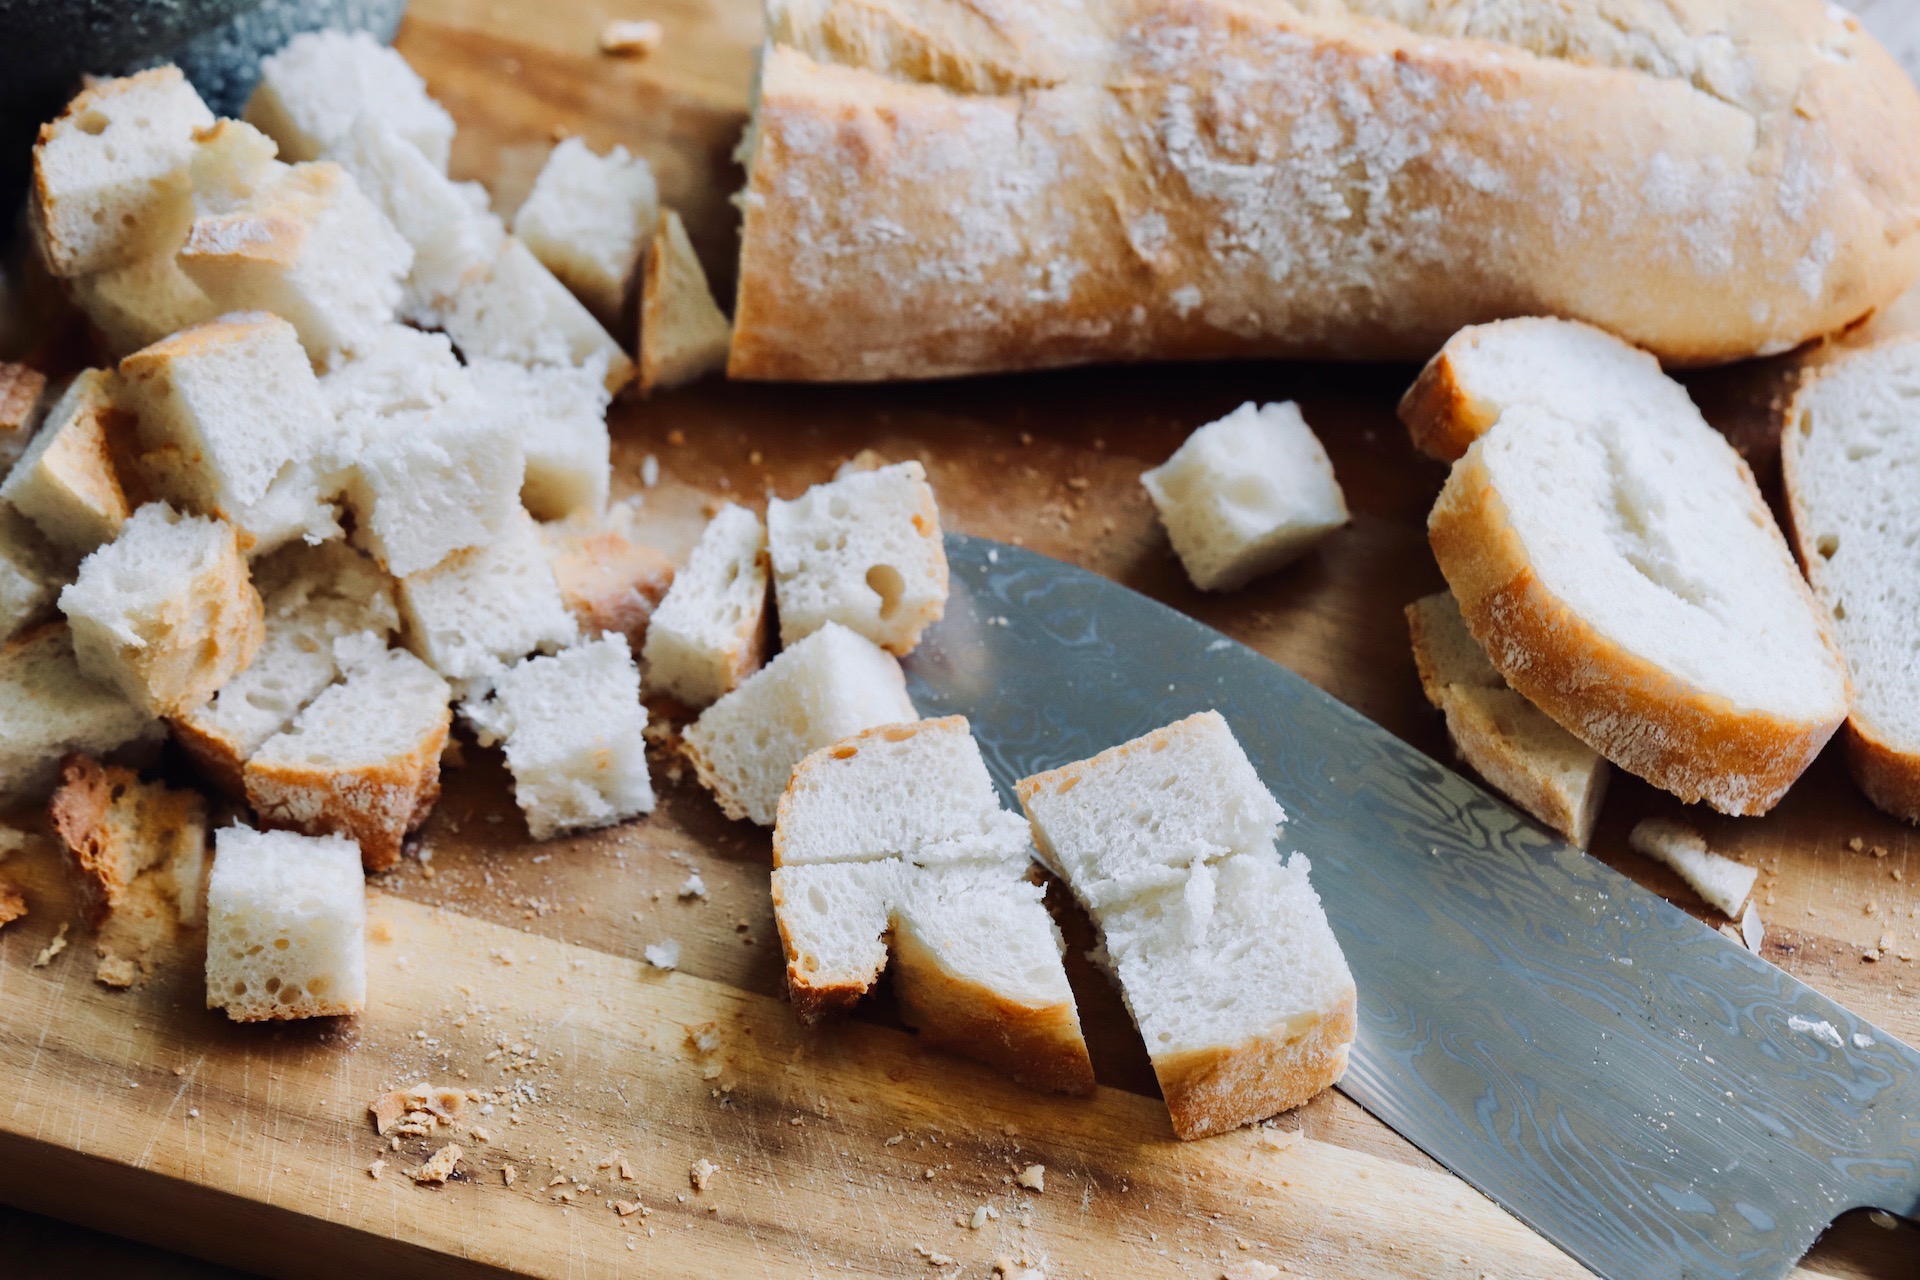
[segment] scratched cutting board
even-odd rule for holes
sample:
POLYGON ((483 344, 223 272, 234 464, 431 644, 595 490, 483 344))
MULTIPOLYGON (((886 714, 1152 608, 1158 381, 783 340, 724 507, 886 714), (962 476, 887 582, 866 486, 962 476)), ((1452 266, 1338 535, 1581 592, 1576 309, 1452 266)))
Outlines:
MULTIPOLYGON (((785 1006, 767 892, 767 837, 721 817, 695 785, 655 762, 663 803, 650 820, 576 840, 530 845, 495 754, 470 747, 422 841, 428 854, 375 881, 368 1012, 342 1024, 234 1028, 203 1009, 197 935, 180 936, 141 987, 118 993, 93 983, 94 948, 49 848, 12 858, 33 913, 0 935, 0 1200, 271 1275, 985 1276, 996 1257, 1030 1261, 1051 1277, 1211 1276, 1250 1260, 1327 1278, 1583 1275, 1578 1266, 1335 1093, 1280 1121, 1286 1139, 1246 1131, 1191 1145, 1173 1141, 1142 1052, 1113 993, 1080 959, 1086 928, 1066 911, 1074 980, 1105 1087, 1093 1101, 1051 1100, 918 1045, 892 1021, 884 994, 859 1019, 807 1034, 785 1006), (424 1078, 481 1092, 455 1133, 468 1155, 448 1186, 417 1187, 404 1175, 447 1136, 387 1148, 364 1109, 383 1088, 424 1078), (666 975, 639 960, 645 945, 679 941, 680 970, 666 975), (71 945, 42 968, 31 963, 65 922, 71 945), (688 1178, 699 1159, 719 1167, 702 1192, 688 1178), (1047 1167, 1042 1192, 1014 1178, 1033 1163, 1047 1167), (697 868, 708 896, 677 896, 697 868), (716 1024, 706 1052, 687 1028, 716 1024)), ((861 447, 926 463, 950 527, 1024 542, 1164 598, 1288 665, 1434 755, 1447 748, 1412 674, 1401 606, 1440 585, 1422 530, 1444 471, 1412 454, 1390 411, 1411 370, 1248 366, 1108 371, 899 389, 708 387, 615 408, 617 490, 641 495, 646 529, 667 552, 683 556, 712 501, 797 493, 861 447), (1136 481, 1192 429, 1245 399, 1298 398, 1324 438, 1355 513, 1354 525, 1282 577, 1220 599, 1187 589, 1136 481), (661 480, 639 487, 648 455, 661 480)), ((753 0, 672 0, 618 11, 582 0, 503 4, 418 0, 399 43, 460 121, 456 175, 484 179, 509 211, 529 186, 557 128, 646 153, 724 288, 733 227, 725 201, 759 19, 753 0), (608 16, 657 16, 668 30, 662 51, 642 64, 601 59, 594 38, 608 16)), ((1767 819, 1701 821, 1714 843, 1760 865, 1769 958, 1912 1043, 1920 1040, 1909 955, 1920 953, 1920 886, 1906 879, 1917 842, 1859 800, 1831 752, 1767 819)), ((1871 1278, 1912 1275, 1915 1235, 1854 1220, 1829 1233, 1804 1274, 1871 1278)), ((1634 820, 1679 807, 1634 782, 1615 782, 1596 852, 1650 887, 1698 908, 1677 880, 1624 850, 1634 820)), ((1764 409, 1777 381, 1763 372, 1708 375, 1695 392, 1768 475, 1764 409)))

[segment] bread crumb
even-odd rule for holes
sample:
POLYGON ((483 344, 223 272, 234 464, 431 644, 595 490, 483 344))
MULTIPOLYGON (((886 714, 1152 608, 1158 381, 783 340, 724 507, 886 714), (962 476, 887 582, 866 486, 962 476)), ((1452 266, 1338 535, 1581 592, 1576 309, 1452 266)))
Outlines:
POLYGON ((932 1267, 941 1267, 953 1265, 955 1260, 950 1256, 933 1250, 922 1244, 914 1244, 914 1250, 932 1267))
POLYGON ((701 1158, 692 1165, 689 1172, 690 1183, 696 1192, 704 1192, 714 1175, 720 1171, 719 1166, 705 1158, 701 1158))
POLYGON ((664 30, 659 22, 652 20, 615 20, 606 23, 598 39, 601 52, 615 57, 639 58, 648 56, 657 50, 664 37, 664 30))
POLYGON ((28 908, 25 899, 16 886, 6 880, 0 880, 0 927, 26 916, 28 908))
POLYGON ((139 969, 135 962, 110 950, 105 950, 98 963, 95 976, 96 981, 105 986, 116 989, 127 989, 134 985, 139 976, 139 969))
POLYGON ((1261 1129, 1260 1136, 1261 1145, 1271 1150, 1286 1150, 1296 1145, 1303 1136, 1300 1130, 1285 1130, 1274 1128, 1261 1129))
POLYGON ((666 437, 669 444, 677 447, 685 445, 686 441, 686 437, 684 431, 678 428, 671 429, 666 437))
POLYGON ((64 922, 59 925, 54 937, 37 955, 31 966, 35 968, 44 968, 66 949, 69 924, 64 922))
POLYGON ((370 941, 385 943, 393 940, 394 935, 388 922, 384 920, 377 920, 368 925, 367 936, 370 941))
POLYGON ((696 872, 689 875, 678 891, 678 897, 683 900, 694 898, 706 899, 708 895, 707 889, 701 876, 696 872))
POLYGON ((384 1159, 375 1159, 368 1167, 367 1171, 372 1180, 379 1180, 386 1167, 387 1163, 384 1159))
POLYGON ((649 488, 655 487, 658 483, 660 471, 657 456, 648 453, 643 459, 641 466, 641 478, 643 486, 649 488))
POLYGON ((1861 852, 1864 848, 1864 842, 1862 838, 1858 836, 1853 836, 1847 842, 1847 847, 1850 851, 1857 852, 1861 852))
POLYGON ((1221 1274, 1221 1280, 1273 1280, 1282 1274, 1277 1267, 1261 1261, 1248 1259, 1240 1262, 1224 1270, 1221 1274))
POLYGON ((983 1203, 975 1208, 967 1222, 969 1229, 976 1231, 983 1229, 989 1221, 997 1218, 998 1214, 993 1206, 983 1203))
POLYGON ((444 1184, 453 1173, 464 1152, 457 1144, 449 1143, 436 1152, 417 1170, 410 1175, 416 1184, 444 1184))
POLYGON ((1022 1187, 1043 1193, 1045 1189, 1045 1166, 1041 1164, 1030 1164, 1017 1175, 1015 1181, 1022 1187))
POLYGON ((884 1140, 883 1146, 887 1148, 891 1148, 902 1144, 906 1138, 906 1134, 896 1134, 884 1140))
POLYGON ((503 1166, 502 1170, 503 1184, 509 1188, 513 1185, 517 1177, 517 1170, 511 1164, 503 1166))
POLYGON ((1002 1256, 995 1259, 992 1265, 992 1275, 1003 1280, 1047 1280, 1042 1270, 1017 1263, 1009 1257, 1002 1256))
POLYGON ((622 1200, 610 1202, 610 1207, 622 1218, 629 1217, 644 1210, 644 1206, 637 1200, 622 1200))
POLYGON ((623 1157, 618 1162, 618 1169, 619 1177, 625 1181, 635 1181, 635 1175, 628 1161, 623 1157))
POLYGON ((720 1045, 719 1029, 717 1023, 710 1021, 687 1028, 687 1040, 701 1054, 713 1053, 720 1045))
POLYGON ((644 948, 643 955, 648 964, 660 970, 673 970, 677 968, 681 952, 680 944, 676 940, 668 939, 656 944, 650 944, 644 948))
POLYGON ((414 1085, 389 1091, 368 1105, 379 1135, 387 1136, 391 1133, 408 1136, 424 1136, 442 1124, 451 1125, 466 1102, 465 1091, 449 1086, 434 1086, 422 1082, 414 1085))

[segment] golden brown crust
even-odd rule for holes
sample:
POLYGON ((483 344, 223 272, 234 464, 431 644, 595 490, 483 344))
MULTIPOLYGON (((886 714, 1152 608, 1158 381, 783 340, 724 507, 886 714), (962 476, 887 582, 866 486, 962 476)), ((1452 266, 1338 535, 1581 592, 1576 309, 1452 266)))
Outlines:
POLYGON ((1183 1141, 1206 1137, 1263 1119, 1305 1103, 1338 1081, 1345 1071, 1356 1026, 1356 996, 1350 988, 1343 1002, 1324 1012, 1304 1034, 1283 1030, 1228 1048, 1156 1056, 1153 1064, 1177 1135, 1183 1141))
POLYGON ((642 653, 648 624, 675 576, 672 562, 656 548, 636 543, 613 528, 574 533, 564 529, 547 534, 548 560, 566 606, 585 635, 624 634, 634 655, 642 653))
MULTIPOLYGON (((833 1016, 850 1010, 869 992, 879 976, 879 967, 863 980, 843 981, 824 980, 815 976, 806 962, 806 956, 789 932, 786 915, 782 908, 785 903, 782 880, 775 876, 772 885, 772 899, 776 924, 780 934, 782 951, 787 961, 785 971, 789 996, 797 1017, 804 1025, 813 1026, 833 1016)), ((881 968, 885 966, 887 951, 882 950, 881 968)))
POLYGON ((1850 717, 1845 735, 1846 757, 1851 776, 1870 802, 1885 812, 1906 821, 1920 823, 1920 756, 1893 746, 1880 739, 1859 719, 1850 717))
POLYGON ((219 522, 224 541, 213 571, 196 582, 188 598, 168 602, 153 625, 155 641, 122 656, 139 673, 155 714, 177 717, 205 705, 227 682, 250 665, 265 637, 264 603, 254 586, 233 525, 219 522), (182 636, 191 637, 190 643, 180 643, 182 636))
POLYGON ((639 309, 638 377, 642 394, 686 383, 726 368, 731 327, 714 301, 704 272, 678 214, 665 209, 645 258, 639 309))
POLYGON ((25 899, 18 887, 5 877, 0 877, 0 928, 28 914, 28 907, 25 899))
POLYGON ((201 777, 225 795, 238 800, 245 800, 244 757, 238 742, 199 717, 187 715, 168 720, 168 725, 174 739, 196 767, 201 777))
POLYGON ((205 832, 205 802, 196 794, 141 781, 133 770, 103 764, 76 752, 63 762, 61 783, 48 802, 51 827, 65 845, 80 876, 89 924, 98 929, 126 899, 134 881, 143 871, 169 860, 182 833, 205 832))
POLYGON ((24 364, 0 362, 0 457, 6 456, 17 445, 24 446, 26 434, 37 420, 37 410, 47 382, 44 374, 24 364))
POLYGON ((1449 352, 1445 347, 1430 360, 1397 405, 1398 418, 1406 426, 1416 449, 1443 462, 1455 462, 1497 419, 1497 411, 1471 398, 1462 382, 1449 352))
POLYGON ((777 805, 772 849, 774 867, 783 866, 784 841, 783 836, 790 800, 799 786, 810 785, 814 774, 858 753, 863 744, 874 741, 894 743, 908 740, 927 730, 949 731, 956 728, 965 733, 968 723, 964 716, 954 715, 935 719, 889 724, 872 727, 809 753, 795 767, 777 805))

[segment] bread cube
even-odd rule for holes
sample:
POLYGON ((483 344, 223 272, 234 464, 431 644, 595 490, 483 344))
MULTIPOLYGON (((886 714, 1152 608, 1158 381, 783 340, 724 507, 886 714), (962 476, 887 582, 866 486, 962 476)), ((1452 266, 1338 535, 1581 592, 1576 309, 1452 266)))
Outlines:
POLYGON ((627 305, 644 254, 659 224, 658 188, 649 164, 618 145, 604 157, 596 154, 577 136, 556 144, 514 220, 513 232, 553 274, 579 298, 609 330, 618 332, 626 321, 627 305))
POLYGON ((528 365, 590 366, 598 357, 608 391, 618 391, 632 376, 632 362, 590 312, 548 271, 518 239, 508 236, 487 263, 468 272, 455 287, 439 313, 440 324, 469 362, 493 358, 528 365))
POLYGON ((4 474, 24 452, 44 416, 46 379, 43 374, 27 365, 0 361, 0 477, 4 474))
POLYGON ((794 767, 811 752, 871 727, 919 719, 906 693, 904 676, 894 658, 867 639, 833 622, 787 649, 739 687, 710 706, 685 733, 686 748, 700 779, 730 818, 746 818, 766 827, 775 823, 779 801, 794 767))
POLYGON ((144 258, 72 279, 73 300, 87 316, 107 348, 117 359, 178 331, 213 318, 221 310, 180 267, 173 251, 163 250, 144 258))
POLYGON ((49 412, 43 425, 0 486, 0 497, 34 522, 44 536, 69 553, 83 556, 116 537, 132 510, 116 466, 115 451, 126 447, 134 422, 116 403, 112 374, 93 368, 79 374, 49 412))
POLYGON ((749 509, 728 503, 710 521, 649 624, 644 652, 650 688, 669 693, 692 708, 706 705, 738 687, 763 662, 768 640, 766 537, 760 519, 749 509))
POLYGON ((403 577, 431 569, 459 550, 487 545, 506 535, 524 515, 519 500, 525 468, 517 431, 474 396, 465 395, 435 408, 404 411, 366 420, 347 484, 347 500, 357 516, 356 538, 394 574, 403 577))
POLYGON ((0 642, 4 642, 47 613, 63 581, 56 564, 61 558, 24 516, 0 501, 0 642))
POLYGON ((244 765, 244 784, 248 800, 263 823, 313 834, 339 833, 355 840, 367 871, 384 870, 398 861, 405 835, 425 821, 439 795, 439 763, 451 722, 451 691, 445 680, 408 652, 381 648, 377 640, 354 647, 351 639, 335 643, 336 658, 346 671, 345 679, 322 692, 295 718, 292 727, 266 740, 244 765))
POLYGON ((126 77, 97 82, 77 95, 58 118, 41 127, 35 148, 29 210, 43 258, 54 275, 74 276, 131 262, 172 245, 192 215, 187 170, 195 129, 211 125, 214 117, 176 67, 164 66, 126 77))
POLYGON ((1730 919, 1738 919, 1749 901, 1759 870, 1712 851, 1699 833, 1685 823, 1663 818, 1646 818, 1637 823, 1629 833, 1629 846, 1636 852, 1674 870, 1703 901, 1730 919))
POLYGON ((565 606, 531 518, 521 512, 496 542, 452 554, 435 567, 406 577, 399 582, 400 605, 409 647, 449 680, 468 681, 490 678, 512 662, 538 650, 549 651, 575 642, 578 628, 565 606))
POLYGON ((257 831, 237 824, 216 832, 214 865, 208 882, 207 1007, 223 1009, 234 1022, 359 1014, 365 1004, 365 889, 360 857, 351 840, 337 836, 309 837, 281 831, 257 831))
POLYGON ((36 626, 0 646, 0 802, 20 803, 44 799, 55 783, 62 758, 75 751, 100 757, 123 747, 156 741, 164 735, 164 725, 109 686, 95 682, 81 672, 68 626, 62 621, 36 626))
POLYGON ((640 388, 643 394, 692 382, 726 367, 732 332, 731 325, 715 301, 705 273, 678 214, 665 209, 646 255, 639 311, 640 388))
POLYGON ((528 658, 502 673, 494 682, 491 698, 469 714, 489 735, 501 739, 518 801, 534 839, 543 840, 567 831, 610 825, 653 810, 655 799, 649 777, 643 735, 648 715, 640 702, 640 677, 624 636, 612 635, 570 647, 553 656, 528 658))
POLYGON ((541 520, 559 520, 576 514, 599 515, 605 510, 611 478, 610 439, 605 417, 610 398, 597 356, 581 368, 547 365, 532 367, 491 359, 474 359, 466 369, 475 392, 491 416, 514 431, 526 464, 520 499, 529 512, 541 520))
POLYGON ((182 515, 163 503, 144 505, 126 523, 117 538, 85 558, 75 581, 62 591, 58 603, 70 622, 79 667, 91 677, 114 687, 150 715, 179 715, 202 705, 251 662, 263 638, 263 611, 232 527, 223 521, 182 515))
POLYGON ((223 310, 264 310, 283 316, 293 324, 308 355, 318 365, 369 347, 393 319, 412 260, 412 248, 358 188, 346 170, 328 161, 294 165, 284 176, 231 211, 197 217, 178 255, 179 267, 223 310))
POLYGON ((778 867, 771 875, 772 901, 787 963, 788 990, 799 1020, 810 1025, 857 1003, 873 986, 888 961, 886 934, 905 864, 890 860, 778 867))
POLYGON ((627 639, 631 652, 638 652, 649 636, 650 622, 675 578, 672 563, 654 547, 636 543, 619 527, 572 523, 540 526, 540 535, 562 599, 584 638, 621 634, 627 639))
POLYGON ((949 584, 936 501, 920 463, 909 461, 816 485, 795 500, 768 503, 768 544, 783 645, 791 645, 829 621, 840 623, 900 656, 912 651, 926 627, 942 618, 949 584))
POLYGON ((328 158, 359 117, 373 116, 389 124, 439 172, 446 171, 455 125, 450 115, 428 95, 424 82, 399 53, 379 43, 368 33, 327 30, 296 35, 283 49, 261 61, 259 82, 243 113, 246 120, 276 140, 283 156, 294 161, 328 158))
POLYGON ((49 801, 50 824, 65 846, 80 874, 90 924, 97 930, 127 898, 137 876, 156 871, 166 885, 166 895, 182 923, 194 923, 200 916, 208 828, 205 800, 195 792, 173 790, 159 783, 143 781, 133 769, 103 765, 89 756, 74 753, 62 763, 62 782, 49 801))
POLYGON ((397 324, 387 326, 370 349, 332 366, 318 378, 321 401, 341 425, 343 433, 358 439, 368 434, 366 419, 404 412, 437 408, 471 391, 471 384, 446 335, 397 324))
POLYGON ((313 547, 297 543, 253 565, 254 580, 264 599, 264 637, 252 663, 226 684, 210 703, 172 719, 174 738, 208 778, 232 795, 244 795, 243 766, 267 739, 283 731, 306 706, 332 684, 341 671, 334 655, 335 640, 370 632, 383 640, 399 628, 392 579, 365 556, 338 540, 313 547))
POLYGON ((1224 417, 1197 430, 1166 463, 1143 474, 1142 481, 1166 525, 1172 544, 1193 583, 1202 590, 1230 590, 1290 563, 1350 517, 1327 455, 1292 401, 1255 407, 1250 401, 1224 417))

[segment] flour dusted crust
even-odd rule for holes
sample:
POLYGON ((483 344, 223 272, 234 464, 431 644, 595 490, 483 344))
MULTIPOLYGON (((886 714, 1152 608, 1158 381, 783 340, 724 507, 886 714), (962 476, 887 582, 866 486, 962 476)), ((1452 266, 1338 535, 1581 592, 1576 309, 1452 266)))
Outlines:
POLYGON ((1356 996, 1350 987, 1343 1003, 1321 1012, 1305 1029, 1280 1028, 1227 1049, 1217 1048, 1155 1058, 1154 1067, 1178 1138, 1191 1140, 1221 1133, 1302 1105, 1341 1079, 1347 1067, 1350 1046, 1356 1033, 1356 996))
POLYGON ((1817 0, 1680 0, 1618 12, 1593 0, 1550 6, 1468 6, 1424 0, 1121 0, 1108 6, 967 6, 957 0, 790 0, 772 6, 755 119, 742 150, 749 168, 730 374, 748 378, 879 380, 1111 360, 1248 356, 1425 358, 1462 325, 1518 314, 1560 315, 1597 323, 1673 363, 1710 363, 1781 349, 1842 326, 1896 295, 1920 269, 1920 157, 1885 140, 1920 136, 1920 94, 1854 20, 1817 0), (1393 10, 1412 26, 1363 16, 1393 10))

